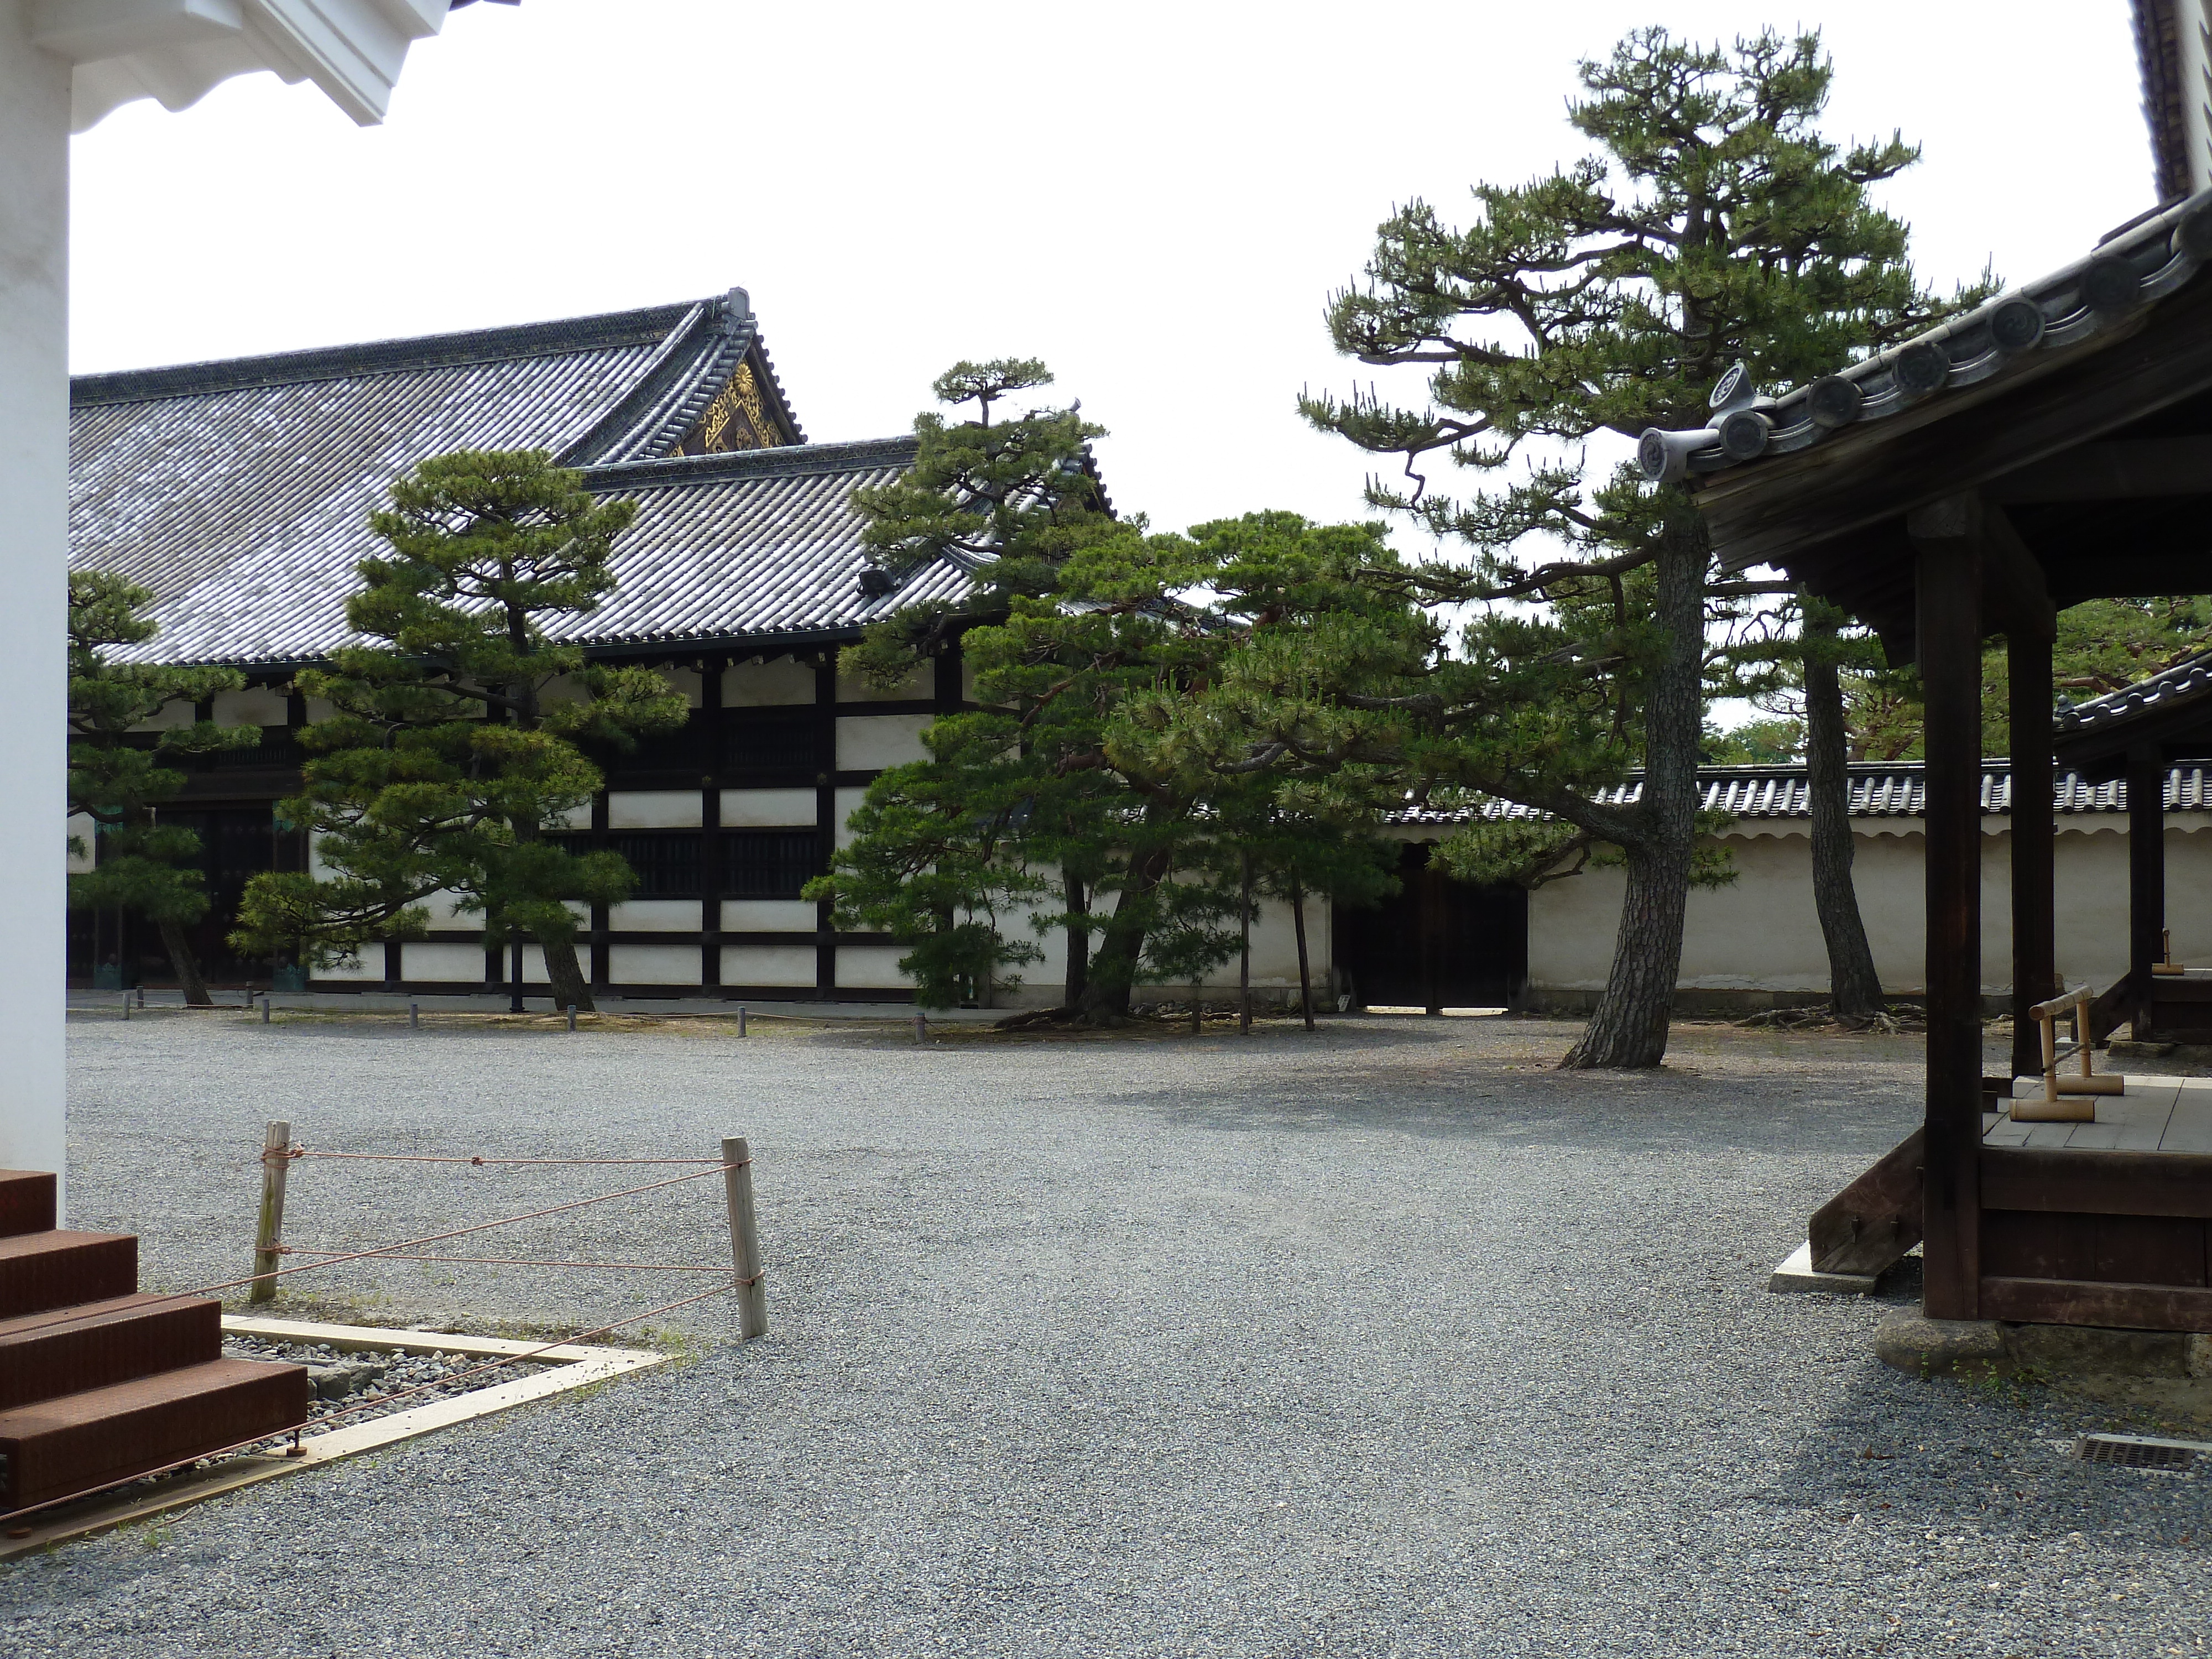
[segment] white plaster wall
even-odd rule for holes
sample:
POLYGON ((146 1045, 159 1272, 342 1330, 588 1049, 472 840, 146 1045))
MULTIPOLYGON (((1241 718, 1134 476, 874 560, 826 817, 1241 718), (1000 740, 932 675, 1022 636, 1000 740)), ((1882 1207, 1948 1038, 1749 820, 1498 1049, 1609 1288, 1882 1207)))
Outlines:
POLYGON ((840 946, 836 954, 836 985, 842 988, 870 989, 910 989, 912 981, 896 965, 907 951, 902 946, 840 946))
POLYGON ((0 1086, 0 1166, 53 1171, 65 1179, 64 1034, 65 869, 53 856, 56 822, 65 816, 66 670, 62 621, 66 611, 67 365, 67 186, 72 71, 68 63, 32 45, 30 0, 0 0, 0 568, 8 574, 8 603, 0 608, 0 658, 9 718, 0 728, 0 763, 9 781, 9 808, 0 823, 0 1052, 7 1060, 0 1086))
POLYGON ((688 668, 665 668, 660 671, 661 678, 672 689, 684 695, 690 708, 696 709, 703 706, 702 679, 698 670, 688 668))
POLYGON ((561 828, 569 830, 589 830, 592 827, 592 807, 588 802, 572 808, 557 817, 556 822, 561 828))
POLYGON ((842 716, 837 722, 836 764, 839 770, 850 771, 878 769, 929 758, 929 752, 920 737, 934 718, 927 714, 855 717, 842 716))
POLYGON ((728 789, 721 792, 719 808, 720 826, 727 828, 812 827, 817 819, 817 794, 813 789, 791 788, 784 789, 728 789))
POLYGON ((688 946, 665 945, 616 945, 610 946, 610 978, 615 983, 696 986, 702 983, 702 953, 696 944, 688 946))
POLYGON ((698 932, 702 927, 702 905, 699 900, 643 899, 618 903, 609 907, 609 927, 616 931, 698 932))
POLYGON ((218 692, 212 702, 212 717, 219 725, 230 726, 284 726, 288 722, 289 709, 286 696, 269 687, 252 686, 241 689, 218 692))
POLYGON ((850 816, 865 800, 866 787, 838 787, 834 793, 836 819, 836 848, 842 850, 850 846, 856 837, 849 827, 850 816))
POLYGON ((328 981, 380 983, 384 977, 384 952, 381 945, 374 944, 363 947, 360 955, 351 960, 314 969, 311 976, 315 981, 328 981))
POLYGON ((721 901, 720 929, 726 932, 815 932, 817 919, 817 907, 805 900, 775 900, 750 899, 721 901))
POLYGON ((167 703, 149 720, 137 723, 130 728, 132 732, 147 732, 189 727, 196 722, 196 707, 188 701, 179 700, 167 703))
POLYGON ((610 793, 608 799, 608 822, 611 829, 697 828, 702 824, 702 802, 700 790, 684 791, 622 792, 610 793))
MULTIPOLYGON (((1753 989, 1822 993, 1829 987, 1827 960, 1812 895, 1809 836, 1794 828, 1790 833, 1729 836, 1739 880, 1727 889, 1692 890, 1688 903, 1679 984, 1685 989, 1753 989)), ((2105 989, 2126 969, 2127 852, 2123 818, 2062 820, 2055 849, 2057 963, 2065 980, 2105 989)), ((1893 821, 1867 820, 1856 826, 1853 879, 1878 972, 1893 995, 1924 991, 1924 836, 1893 821)), ((1531 894, 1529 915, 1530 979, 1539 990, 1597 990, 1604 985, 1613 951, 1626 875, 1615 867, 1552 883, 1531 894)), ((2212 964, 2212 823, 2191 818, 2166 829, 2167 913, 2178 959, 2212 964)), ((2009 833, 2005 819, 1984 820, 1982 869, 1982 981, 1986 993, 2002 994, 2010 982, 2009 833)))
POLYGON ((481 946, 458 943, 432 943, 408 942, 402 945, 402 975, 409 981, 459 981, 483 983, 485 972, 485 955, 481 946))
POLYGON ((723 699, 726 708, 811 705, 817 699, 815 671, 787 656, 763 661, 733 664, 724 672, 723 699))
POLYGON ((720 978, 722 985, 812 988, 817 983, 816 952, 812 945, 724 946, 721 951, 720 978))

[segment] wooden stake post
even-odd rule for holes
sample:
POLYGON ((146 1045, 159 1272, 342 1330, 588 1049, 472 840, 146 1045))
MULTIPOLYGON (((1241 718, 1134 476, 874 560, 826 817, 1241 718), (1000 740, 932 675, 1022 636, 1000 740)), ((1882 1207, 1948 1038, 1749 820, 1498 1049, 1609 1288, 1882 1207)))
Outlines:
POLYGON ((746 1139, 724 1139, 721 1147, 743 1340, 750 1340, 767 1334, 766 1300, 754 1202, 750 1154, 746 1139))
POLYGON ((276 1293, 275 1274, 281 1266, 280 1249, 287 1178, 289 1165, 290 1127, 289 1122, 273 1121, 267 1123, 264 1141, 261 1201, 257 1231, 254 1280, 250 1290, 249 1302, 260 1304, 272 1300, 276 1293))

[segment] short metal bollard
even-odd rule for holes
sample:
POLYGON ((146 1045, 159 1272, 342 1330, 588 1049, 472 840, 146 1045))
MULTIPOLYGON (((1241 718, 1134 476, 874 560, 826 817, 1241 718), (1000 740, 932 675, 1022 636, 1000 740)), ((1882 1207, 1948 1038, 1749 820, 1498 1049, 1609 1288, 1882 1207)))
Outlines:
POLYGON ((914 1027, 914 1040, 916 1045, 926 1043, 927 1036, 927 1018, 925 1013, 919 1012, 915 1014, 914 1027))
POLYGON ((411 1000, 409 1005, 410 1025, 410 1029, 419 1029, 419 1004, 411 1000))
POLYGON ((137 1006, 143 1011, 146 1006, 145 988, 143 984, 137 988, 136 996, 137 1006))
POLYGON ((271 1014, 273 1001, 273 993, 264 994, 261 1000, 261 1023, 267 1024, 271 1024, 271 1014))
POLYGON ((567 1021, 567 1030, 570 1032, 576 1030, 576 1010, 574 1005, 568 1005, 566 1009, 567 1021))
POLYGON ((740 1039, 747 1036, 747 1010, 744 1005, 740 1005, 737 1011, 738 1029, 737 1035, 740 1039))
POLYGON ((121 1013, 123 1020, 127 1023, 131 1019, 131 1000, 130 992, 126 989, 121 995, 121 1013))

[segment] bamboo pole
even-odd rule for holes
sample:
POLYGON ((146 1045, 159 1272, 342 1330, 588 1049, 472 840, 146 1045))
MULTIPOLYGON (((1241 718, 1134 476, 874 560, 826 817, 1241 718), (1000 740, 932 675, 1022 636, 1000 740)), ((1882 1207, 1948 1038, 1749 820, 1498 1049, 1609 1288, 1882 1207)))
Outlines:
POLYGON ((262 1191, 256 1242, 255 1270, 257 1274, 249 1294, 250 1303, 263 1304, 274 1299, 276 1288, 275 1276, 281 1266, 280 1250, 286 1188, 289 1164, 290 1128, 289 1122, 271 1121, 266 1125, 262 1165, 262 1191))
POLYGON ((741 1340, 750 1340, 767 1334, 767 1311, 748 1143, 744 1138, 726 1138, 720 1143, 740 1316, 741 1340))

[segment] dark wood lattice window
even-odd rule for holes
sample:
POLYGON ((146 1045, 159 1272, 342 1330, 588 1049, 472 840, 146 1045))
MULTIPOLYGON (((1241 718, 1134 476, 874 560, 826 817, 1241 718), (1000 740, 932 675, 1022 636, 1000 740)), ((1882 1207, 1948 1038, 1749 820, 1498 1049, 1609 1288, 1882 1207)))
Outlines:
POLYGON ((721 835, 724 866, 723 895, 732 898, 798 898, 804 885, 815 873, 816 835, 812 830, 726 830, 721 835))
POLYGON ((697 896, 701 891, 701 836, 696 834, 625 834, 609 837, 609 848, 623 856, 637 878, 632 896, 641 898, 697 896))
POLYGON ((816 713, 811 708, 761 711, 748 710, 732 715, 722 734, 720 767, 726 775, 813 772, 816 769, 816 713))

